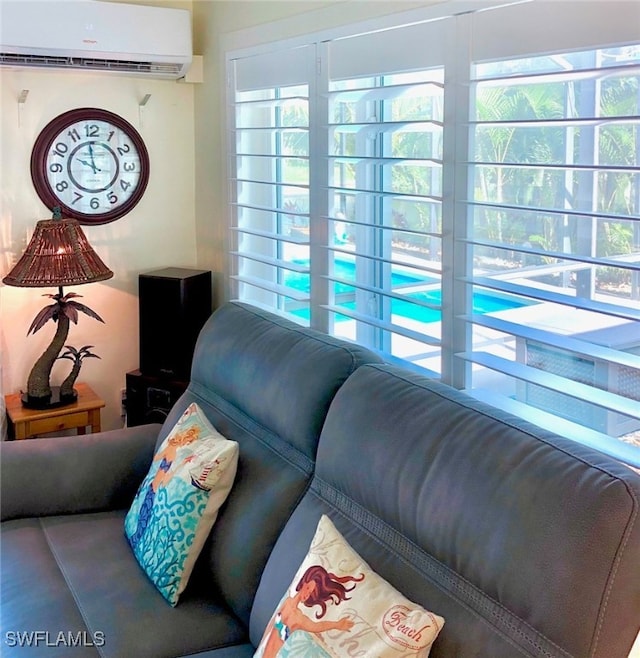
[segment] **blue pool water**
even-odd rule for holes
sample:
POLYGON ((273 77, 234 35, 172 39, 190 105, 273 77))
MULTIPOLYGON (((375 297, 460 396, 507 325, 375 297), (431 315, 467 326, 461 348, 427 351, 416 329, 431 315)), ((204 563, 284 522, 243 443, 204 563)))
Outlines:
MULTIPOLYGON (((441 302, 441 291, 438 287, 430 290, 406 293, 407 300, 391 299, 391 313, 414 320, 426 323, 441 321, 441 310, 428 308, 415 304, 410 300, 415 300, 439 306, 441 302)), ((473 296, 473 312, 480 314, 523 307, 526 303, 514 297, 492 292, 476 292, 473 296)), ((395 271, 391 276, 392 288, 396 293, 401 286, 438 283, 438 278, 395 271)), ((309 292, 309 275, 289 272, 284 280, 286 285, 302 292, 309 292)), ((355 281, 355 263, 348 261, 334 261, 334 275, 340 279, 355 281)), ((341 282, 335 282, 334 287, 336 296, 354 293, 354 287, 341 282)), ((355 301, 338 301, 338 306, 350 310, 355 310, 355 301)), ((300 309, 291 312, 295 315, 309 319, 309 309, 300 309)), ((338 321, 351 319, 346 316, 337 316, 338 321)), ((295 261, 301 265, 308 265, 308 261, 295 261)))
MULTIPOLYGON (((419 275, 414 275, 404 272, 400 272, 394 271, 391 276, 392 286, 394 290, 401 286, 430 283, 438 283, 438 278, 419 275)), ((310 281, 309 275, 290 271, 285 278, 285 285, 293 288, 298 291, 309 292, 310 281)), ((355 282, 355 263, 350 261, 336 260, 334 263, 334 275, 338 278, 349 281, 355 282)), ((337 294, 353 292, 353 287, 340 282, 335 282, 335 293, 337 294)), ((295 264, 307 267, 309 266, 309 260, 294 260, 295 264)))

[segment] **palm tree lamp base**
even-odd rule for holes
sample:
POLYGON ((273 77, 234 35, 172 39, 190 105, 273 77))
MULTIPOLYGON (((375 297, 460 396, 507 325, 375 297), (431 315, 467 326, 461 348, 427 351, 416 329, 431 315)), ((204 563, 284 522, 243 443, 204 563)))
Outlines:
POLYGON ((51 395, 46 397, 35 397, 31 396, 27 393, 23 393, 21 397, 22 406, 27 408, 43 410, 48 409, 65 406, 76 402, 78 397, 76 389, 74 389, 71 394, 61 394, 59 386, 53 386, 51 395))
POLYGON ((53 219, 37 221, 34 233, 25 251, 11 271, 1 280, 7 285, 30 288, 58 286, 58 293, 44 295, 54 300, 36 315, 26 335, 34 334, 51 319, 56 325, 56 331, 50 344, 35 363, 28 378, 27 391, 22 397, 23 406, 38 409, 46 409, 71 404, 77 400, 77 394, 72 388, 78 376, 83 359, 90 357, 100 358, 90 352, 91 344, 78 349, 66 343, 70 322, 77 324, 79 313, 83 313, 104 323, 101 317, 85 305, 75 300, 81 296, 75 293, 64 294, 63 286, 78 285, 110 279, 113 274, 91 247, 77 220, 62 217, 61 207, 57 206, 53 210, 53 219), (53 365, 59 358, 73 361, 72 370, 58 388, 50 386, 50 376, 53 365))

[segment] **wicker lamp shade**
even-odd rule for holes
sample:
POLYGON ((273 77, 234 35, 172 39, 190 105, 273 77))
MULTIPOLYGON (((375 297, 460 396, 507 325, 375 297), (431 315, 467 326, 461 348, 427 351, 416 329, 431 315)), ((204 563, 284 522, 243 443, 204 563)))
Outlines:
POLYGON ((113 273, 104 263, 90 245, 78 221, 74 219, 66 218, 38 221, 33 235, 24 253, 8 275, 4 277, 3 282, 8 285, 20 287, 38 287, 78 285, 106 280, 112 277, 113 273))

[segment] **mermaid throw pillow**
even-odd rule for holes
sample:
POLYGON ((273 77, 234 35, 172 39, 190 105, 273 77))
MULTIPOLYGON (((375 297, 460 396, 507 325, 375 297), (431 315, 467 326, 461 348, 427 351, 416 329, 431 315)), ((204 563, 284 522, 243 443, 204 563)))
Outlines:
POLYGON ((125 519, 125 533, 138 562, 158 589, 171 605, 175 606, 190 577, 194 564, 215 521, 220 507, 226 499, 235 478, 238 458, 238 444, 225 438, 211 425, 198 405, 193 403, 186 409, 156 453, 147 476, 141 484, 125 519))
POLYGON ((253 658, 338 658, 346 656, 374 656, 378 658, 426 658, 434 641, 444 624, 444 619, 411 602, 371 569, 344 539, 327 516, 322 515, 308 553, 267 626, 253 658))

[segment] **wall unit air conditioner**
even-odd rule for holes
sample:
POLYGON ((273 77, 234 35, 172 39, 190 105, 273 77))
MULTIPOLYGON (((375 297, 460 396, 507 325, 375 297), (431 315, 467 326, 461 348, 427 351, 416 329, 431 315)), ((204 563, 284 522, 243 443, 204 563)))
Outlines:
POLYGON ((0 0, 0 65, 12 67, 32 67, 94 71, 142 75, 147 77, 176 79, 185 76, 192 59, 191 19, 189 10, 107 2, 96 0, 0 0))

